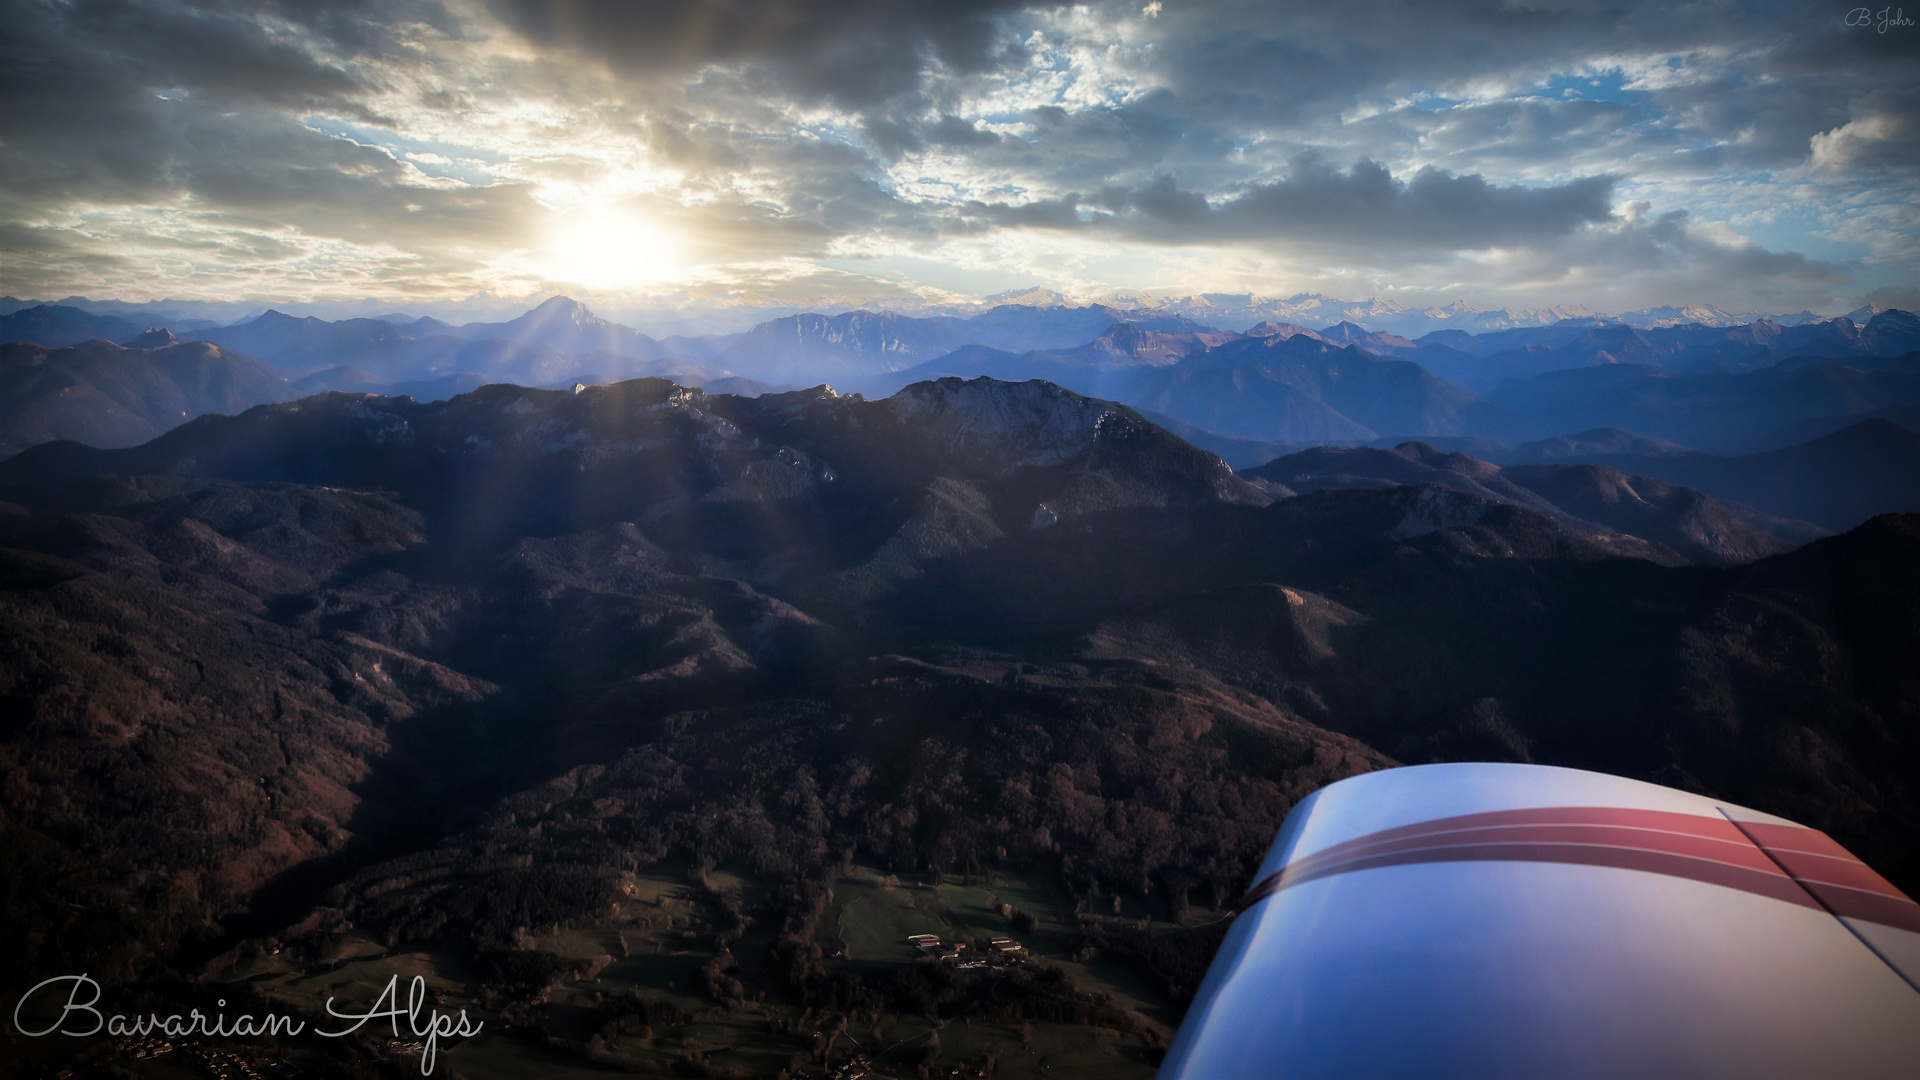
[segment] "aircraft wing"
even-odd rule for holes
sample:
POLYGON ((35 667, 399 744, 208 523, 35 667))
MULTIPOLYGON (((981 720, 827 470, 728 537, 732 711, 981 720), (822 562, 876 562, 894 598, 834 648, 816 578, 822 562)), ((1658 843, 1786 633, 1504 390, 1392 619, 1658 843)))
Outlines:
POLYGON ((1289 815, 1170 1049, 1161 1077, 1920 1077, 1920 907, 1822 833, 1783 819, 1660 786, 1577 770, 1513 764, 1449 764, 1387 770, 1340 781, 1304 800, 1289 815))

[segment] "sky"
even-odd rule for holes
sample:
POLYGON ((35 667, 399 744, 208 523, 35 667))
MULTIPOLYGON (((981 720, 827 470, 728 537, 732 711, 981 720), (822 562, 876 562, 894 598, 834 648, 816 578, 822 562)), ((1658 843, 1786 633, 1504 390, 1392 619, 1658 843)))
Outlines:
POLYGON ((0 291, 10 296, 404 303, 568 292, 626 302, 873 303, 977 298, 1038 286, 1077 296, 1306 293, 1476 307, 1582 305, 1601 312, 1702 302, 1731 311, 1840 313, 1864 302, 1920 307, 1920 13, 1828 3, 1246 3, 1173 0, 1068 6, 856 0, 239 0, 201 3, 0 0, 0 291))

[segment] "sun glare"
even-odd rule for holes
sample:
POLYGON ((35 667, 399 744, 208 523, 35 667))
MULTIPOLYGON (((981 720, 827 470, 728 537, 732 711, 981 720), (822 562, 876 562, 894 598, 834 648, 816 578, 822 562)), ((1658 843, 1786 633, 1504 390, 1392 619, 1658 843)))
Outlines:
POLYGON ((546 248, 546 271, 551 278, 599 288, 646 283, 665 277, 677 268, 681 247, 672 232, 638 215, 619 211, 571 212, 558 220, 546 248))

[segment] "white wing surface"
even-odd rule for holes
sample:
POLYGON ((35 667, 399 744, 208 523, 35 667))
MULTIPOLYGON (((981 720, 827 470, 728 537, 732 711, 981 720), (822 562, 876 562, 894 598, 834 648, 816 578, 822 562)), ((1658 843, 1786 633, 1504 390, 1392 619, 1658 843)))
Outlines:
POLYGON ((1569 769, 1511 764, 1453 764, 1386 770, 1332 784, 1298 805, 1289 816, 1168 1054, 1162 1077, 1920 1077, 1920 907, 1820 832, 1775 817, 1647 783, 1569 769))

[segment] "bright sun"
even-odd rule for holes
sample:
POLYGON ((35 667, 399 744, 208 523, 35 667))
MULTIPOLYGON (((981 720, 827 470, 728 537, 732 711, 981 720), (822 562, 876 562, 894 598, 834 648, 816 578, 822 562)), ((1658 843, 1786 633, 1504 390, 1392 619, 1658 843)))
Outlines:
POLYGON ((679 265, 680 245, 671 232, 639 216, 620 211, 571 212, 558 219, 545 250, 548 275, 555 279, 594 287, 614 287, 652 282, 670 274, 679 265))

